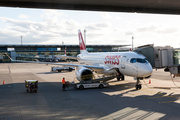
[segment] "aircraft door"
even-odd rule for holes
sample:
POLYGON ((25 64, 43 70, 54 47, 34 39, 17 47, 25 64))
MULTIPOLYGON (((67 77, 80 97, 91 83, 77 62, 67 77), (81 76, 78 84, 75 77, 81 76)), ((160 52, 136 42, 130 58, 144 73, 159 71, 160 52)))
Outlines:
POLYGON ((121 68, 124 69, 125 69, 125 66, 126 56, 123 56, 121 60, 121 68))

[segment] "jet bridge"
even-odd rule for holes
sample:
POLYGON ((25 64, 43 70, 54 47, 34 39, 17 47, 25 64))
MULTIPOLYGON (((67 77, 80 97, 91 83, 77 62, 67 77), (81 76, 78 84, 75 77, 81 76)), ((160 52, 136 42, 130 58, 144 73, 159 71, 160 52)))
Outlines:
POLYGON ((154 47, 154 45, 152 44, 150 45, 146 45, 138 47, 135 51, 136 52, 140 54, 144 55, 151 64, 154 69, 159 69, 164 68, 165 73, 166 72, 169 72, 175 76, 179 76, 180 78, 180 48, 176 49, 173 49, 175 48, 169 46, 161 47, 154 47))

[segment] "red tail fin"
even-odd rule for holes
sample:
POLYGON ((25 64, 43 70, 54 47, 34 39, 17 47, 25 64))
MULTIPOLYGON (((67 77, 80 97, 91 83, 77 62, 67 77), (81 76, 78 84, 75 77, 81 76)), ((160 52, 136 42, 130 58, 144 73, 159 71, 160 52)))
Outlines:
POLYGON ((66 55, 66 48, 65 46, 65 51, 64 55, 66 55))
POLYGON ((81 31, 79 29, 78 34, 79 40, 80 52, 81 53, 87 53, 86 48, 82 35, 81 31))

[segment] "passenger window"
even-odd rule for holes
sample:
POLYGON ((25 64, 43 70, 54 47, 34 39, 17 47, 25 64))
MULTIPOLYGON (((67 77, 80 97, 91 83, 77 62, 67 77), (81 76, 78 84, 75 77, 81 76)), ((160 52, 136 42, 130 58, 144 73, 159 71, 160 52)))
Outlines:
POLYGON ((135 57, 134 59, 133 57, 130 61, 131 63, 135 63, 136 61, 135 57))

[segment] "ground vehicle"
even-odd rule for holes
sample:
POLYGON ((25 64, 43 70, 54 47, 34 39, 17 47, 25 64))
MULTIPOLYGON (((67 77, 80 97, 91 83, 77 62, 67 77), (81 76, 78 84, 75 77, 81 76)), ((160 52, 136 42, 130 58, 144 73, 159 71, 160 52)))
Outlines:
POLYGON ((38 90, 38 81, 36 80, 25 80, 25 87, 27 90, 25 91, 30 92, 28 91, 33 92, 37 92, 38 90))
POLYGON ((101 89, 110 85, 105 81, 109 81, 108 80, 116 77, 112 76, 110 77, 106 77, 97 79, 93 79, 88 81, 81 81, 77 83, 72 82, 71 84, 68 80, 66 83, 66 87, 69 88, 67 87, 72 87, 82 90, 86 88, 100 88, 101 89))
POLYGON ((101 89, 108 86, 109 84, 106 82, 99 83, 101 82, 97 83, 99 82, 95 83, 78 83, 77 82, 76 87, 81 90, 85 88, 94 88, 99 87, 101 89))
POLYGON ((51 71, 56 71, 60 72, 63 71, 70 71, 70 72, 76 69, 73 67, 51 67, 51 71))

